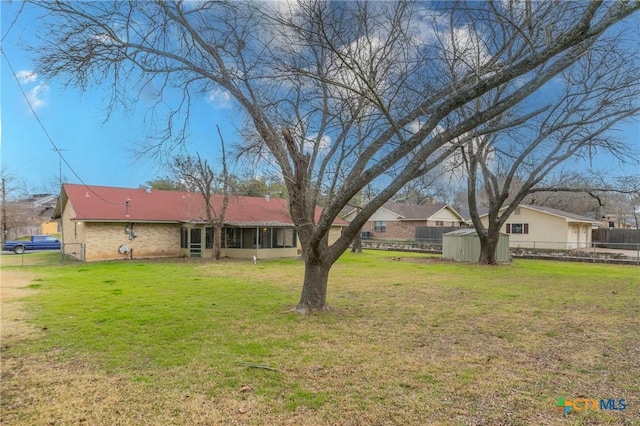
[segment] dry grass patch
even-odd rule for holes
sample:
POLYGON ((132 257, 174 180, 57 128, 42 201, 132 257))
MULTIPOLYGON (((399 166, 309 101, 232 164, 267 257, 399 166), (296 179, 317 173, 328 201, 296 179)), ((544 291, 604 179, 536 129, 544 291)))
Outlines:
POLYGON ((124 262, 31 270, 39 286, 37 294, 25 300, 36 329, 46 326, 46 332, 13 346, 3 354, 2 417, 5 424, 169 424, 424 425, 637 424, 640 411, 639 321, 640 285, 637 268, 629 267, 521 261, 496 268, 432 261, 420 256, 404 262, 405 254, 367 252, 363 255, 346 255, 331 271, 329 291, 330 312, 301 317, 289 311, 297 300, 304 265, 297 261, 245 262, 124 262), (628 409, 620 412, 574 412, 565 418, 553 407, 559 395, 568 398, 626 398, 628 409))
POLYGON ((20 298, 25 297, 33 293, 34 289, 29 283, 34 280, 34 274, 25 271, 3 270, 0 274, 0 299, 2 302, 0 313, 0 338, 2 342, 2 350, 7 350, 11 342, 21 341, 39 335, 39 330, 32 325, 27 323, 29 316, 24 309, 22 302, 20 298))

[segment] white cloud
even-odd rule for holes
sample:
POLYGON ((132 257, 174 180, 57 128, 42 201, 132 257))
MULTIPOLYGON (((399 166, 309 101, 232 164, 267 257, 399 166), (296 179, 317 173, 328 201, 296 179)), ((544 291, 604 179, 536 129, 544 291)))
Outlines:
MULTIPOLYGON (((413 135, 419 132, 425 124, 419 119, 417 119, 405 126, 405 129, 413 135)), ((445 129, 442 125, 438 124, 432 131, 430 135, 432 137, 434 137, 441 133, 445 131, 445 129)))
POLYGON ((231 96, 228 91, 216 88, 210 91, 207 97, 207 102, 215 105, 219 107, 231 107, 231 96))
POLYGON ((415 36, 415 40, 417 44, 428 45, 439 44, 444 29, 449 28, 449 20, 446 14, 428 8, 420 10, 412 17, 412 26, 415 36))
POLYGON ((485 64, 491 58, 485 47, 484 43, 480 38, 480 34, 472 27, 462 27, 460 28, 454 28, 445 46, 445 58, 458 74, 463 75, 471 71, 475 71, 485 64))
POLYGON ((17 72, 16 76, 18 80, 21 84, 25 84, 34 82, 36 81, 38 76, 35 72, 27 70, 22 70, 17 72))
POLYGON ((281 14, 285 14, 289 16, 294 16, 300 8, 298 1, 294 0, 273 0, 264 3, 264 7, 265 6, 280 13, 281 14))
POLYGON ((448 14, 427 8, 418 12, 412 21, 417 43, 430 46, 442 55, 439 59, 457 75, 463 75, 478 70, 492 58, 483 39, 484 35, 481 27, 472 23, 465 25, 451 25, 448 14))
POLYGON ((16 73, 16 78, 21 85, 28 85, 32 83, 38 83, 26 92, 26 98, 31 107, 35 110, 42 108, 46 103, 44 99, 44 96, 49 89, 49 86, 43 83, 38 82, 38 75, 34 71, 28 70, 21 70, 16 73))
POLYGON ((314 134, 304 139, 304 148, 305 152, 313 152, 314 146, 318 145, 318 149, 321 151, 328 149, 331 145, 332 141, 328 135, 323 135, 318 141, 318 134, 314 134))
POLYGON ((43 98, 44 94, 48 91, 49 87, 45 84, 39 84, 31 89, 27 94, 27 98, 32 108, 35 110, 39 109, 45 105, 45 102, 43 98))
POLYGON ((388 84, 385 80, 387 74, 366 75, 367 70, 378 69, 386 69, 382 61, 389 61, 383 53, 384 45, 381 39, 375 35, 367 37, 362 37, 340 48, 342 59, 338 60, 337 57, 331 61, 327 72, 328 76, 339 84, 330 88, 336 98, 351 99, 356 103, 362 100, 362 95, 371 95, 371 86, 379 94, 383 93, 388 84), (357 70, 365 69, 361 72, 357 70))
POLYGON ((109 34, 104 33, 102 34, 98 34, 94 36, 94 39, 99 43, 105 46, 109 46, 114 45, 118 42, 109 34))
POLYGON ((414 134, 418 133, 424 124, 420 119, 417 119, 408 124, 405 128, 408 131, 412 134, 414 134))

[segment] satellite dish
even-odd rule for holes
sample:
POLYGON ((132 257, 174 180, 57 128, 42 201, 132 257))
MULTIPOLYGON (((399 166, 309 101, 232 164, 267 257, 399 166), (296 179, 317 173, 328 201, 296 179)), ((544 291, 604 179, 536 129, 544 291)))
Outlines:
POLYGON ((122 245, 118 248, 118 252, 121 254, 125 254, 129 252, 129 250, 127 246, 126 245, 122 245))

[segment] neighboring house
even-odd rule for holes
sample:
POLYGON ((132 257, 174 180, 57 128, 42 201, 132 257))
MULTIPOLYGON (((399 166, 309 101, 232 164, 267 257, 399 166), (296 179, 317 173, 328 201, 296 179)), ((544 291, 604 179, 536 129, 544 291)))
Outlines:
POLYGON ((619 228, 632 229, 637 227, 636 217, 633 213, 629 214, 614 214, 604 213, 601 218, 600 223, 600 227, 609 228, 619 228))
POLYGON ((60 228, 59 222, 51 220, 44 222, 41 225, 41 231, 37 234, 44 235, 55 235, 60 233, 59 226, 60 228))
POLYGON ((58 234, 60 231, 58 222, 53 220, 52 219, 58 200, 58 195, 52 195, 42 194, 44 195, 34 196, 36 199, 33 204, 36 209, 37 209, 38 215, 41 219, 40 230, 39 234, 44 235, 49 235, 58 234))
MULTIPOLYGON (((592 229, 598 225, 598 221, 590 218, 543 206, 519 205, 500 230, 505 233, 510 235, 509 243, 511 248, 570 249, 588 247, 591 243, 592 229)), ((485 227, 488 222, 488 217, 486 213, 479 217, 485 227)))
MULTIPOLYGON (((433 203, 423 205, 387 202, 374 213, 362 229, 363 236, 370 238, 382 239, 409 240, 415 239, 416 227, 459 227, 464 222, 464 218, 450 205, 433 203)), ((343 218, 348 222, 352 220, 357 213, 356 209, 352 211, 343 218)))
MULTIPOLYGON (((203 197, 198 193, 175 191, 121 188, 64 184, 60 196, 60 205, 56 209, 54 217, 60 220, 65 252, 74 253, 88 261, 130 258, 189 257, 212 257, 214 229, 208 224, 203 197)), ((300 248, 294 225, 289 214, 287 200, 270 198, 230 196, 222 233, 222 256, 226 257, 250 259, 255 255, 257 259, 299 256, 300 248)), ((329 242, 336 241, 346 221, 337 220, 329 235, 329 242)), ((217 194, 210 198, 215 211, 219 213, 224 196, 217 194)), ((316 218, 320 215, 322 209, 316 208, 316 218)))
POLYGON ((59 233, 57 222, 51 220, 57 201, 58 195, 42 194, 35 194, 25 198, 15 201, 7 202, 6 213, 7 234, 5 239, 14 239, 31 235, 49 235, 59 233))

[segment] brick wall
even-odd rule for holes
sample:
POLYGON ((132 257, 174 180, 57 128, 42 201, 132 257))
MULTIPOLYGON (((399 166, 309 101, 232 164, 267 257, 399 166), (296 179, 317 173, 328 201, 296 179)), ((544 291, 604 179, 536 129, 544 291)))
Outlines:
MULTIPOLYGON (((371 233, 372 238, 380 239, 399 240, 415 240, 415 227, 436 226, 436 221, 428 221, 386 221, 386 232, 374 232, 374 221, 368 221, 361 231, 371 233)), ((447 227, 460 226, 460 222, 445 221, 443 226, 447 227)))
POLYGON ((132 240, 124 231, 127 223, 88 223, 84 224, 86 228, 86 261, 121 259, 126 259, 132 254, 134 258, 180 257, 180 224, 158 224, 134 223, 132 229, 138 236, 132 240), (131 253, 121 254, 117 251, 121 245, 126 245, 131 253))
POLYGON ((68 201, 64 209, 61 220, 61 227, 62 241, 63 239, 65 253, 71 253, 75 252, 77 257, 81 257, 81 248, 85 243, 86 236, 84 222, 70 220, 77 215, 71 204, 68 201))
POLYGON ((368 221, 361 231, 371 233, 372 238, 383 239, 406 240, 411 240, 415 238, 415 226, 425 226, 423 221, 404 222, 394 221, 386 221, 386 232, 374 232, 374 221, 368 221))
POLYGON ((440 226, 441 227, 460 227, 460 222, 458 221, 439 221, 443 223, 438 225, 438 221, 432 220, 428 220, 427 222, 426 220, 426 225, 415 225, 417 226, 421 226, 436 227, 440 226))

